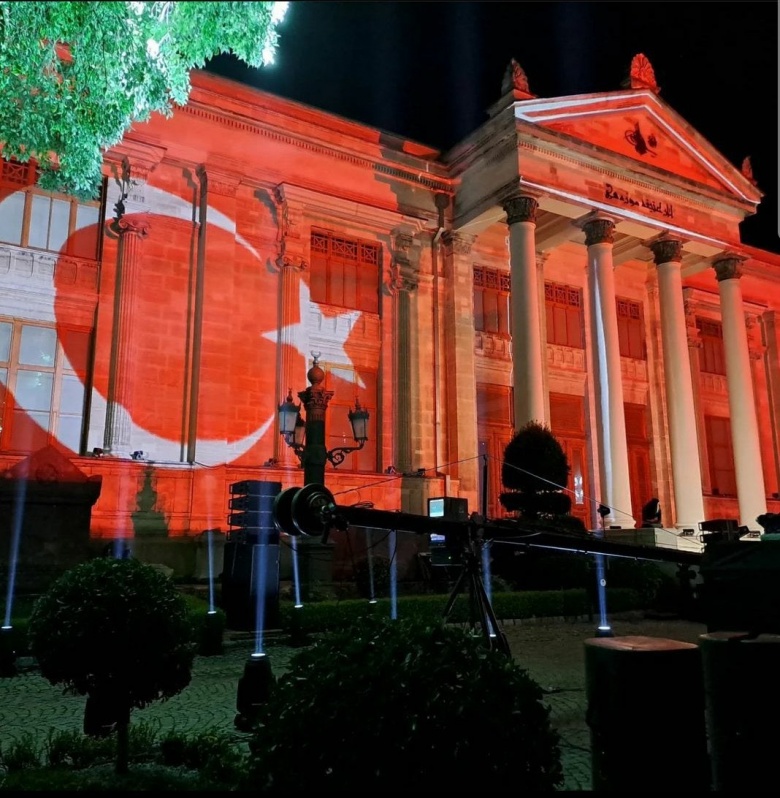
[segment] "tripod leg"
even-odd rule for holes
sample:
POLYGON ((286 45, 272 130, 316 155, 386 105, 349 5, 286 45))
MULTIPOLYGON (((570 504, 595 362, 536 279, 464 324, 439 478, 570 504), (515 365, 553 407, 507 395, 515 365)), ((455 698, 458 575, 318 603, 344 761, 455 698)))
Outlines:
POLYGON ((483 583, 477 571, 473 575, 473 585, 479 599, 481 614, 481 620, 487 644, 490 649, 497 649, 507 656, 511 656, 508 640, 499 625, 493 609, 488 597, 483 583))
POLYGON ((443 611, 442 616, 442 620, 445 621, 449 618, 457 596, 461 589, 467 575, 467 567, 464 565, 458 577, 443 611))

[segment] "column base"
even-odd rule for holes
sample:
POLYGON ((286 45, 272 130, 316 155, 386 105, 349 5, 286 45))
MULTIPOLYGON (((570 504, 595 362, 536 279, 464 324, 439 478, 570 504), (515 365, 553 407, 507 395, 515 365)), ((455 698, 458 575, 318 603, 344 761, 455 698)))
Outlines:
POLYGON ((112 450, 104 449, 101 457, 104 458, 120 459, 125 460, 133 460, 131 452, 123 449, 121 450, 112 450))

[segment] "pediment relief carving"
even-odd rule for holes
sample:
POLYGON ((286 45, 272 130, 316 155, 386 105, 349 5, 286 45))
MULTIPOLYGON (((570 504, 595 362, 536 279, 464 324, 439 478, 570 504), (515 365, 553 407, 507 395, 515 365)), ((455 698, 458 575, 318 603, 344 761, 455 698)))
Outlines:
POLYGON ((643 93, 594 95, 548 100, 531 100, 516 108, 517 119, 563 135, 581 144, 591 156, 598 150, 620 156, 647 167, 664 171, 680 178, 692 188, 697 184, 711 190, 751 204, 757 203, 762 195, 755 185, 749 161, 738 168, 730 162, 695 131, 649 89, 643 93))

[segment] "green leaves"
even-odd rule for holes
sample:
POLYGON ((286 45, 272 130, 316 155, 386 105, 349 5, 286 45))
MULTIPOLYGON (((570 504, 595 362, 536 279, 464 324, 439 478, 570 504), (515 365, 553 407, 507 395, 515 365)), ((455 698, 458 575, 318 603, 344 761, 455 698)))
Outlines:
POLYGON ((128 692, 131 706, 139 708, 177 694, 189 684, 195 649, 192 626, 184 599, 170 579, 152 567, 136 561, 101 558, 83 563, 64 574, 36 601, 28 626, 31 653, 36 657, 44 679, 80 694, 113 691, 120 685, 128 692))
POLYGON ((186 103, 190 92, 189 72, 220 53, 232 53, 255 68, 271 61, 278 41, 276 30, 287 3, 251 2, 0 2, 0 140, 3 144, 3 156, 25 162, 35 157, 41 169, 41 187, 83 198, 95 198, 100 187, 103 153, 118 143, 133 123, 146 121, 154 112, 170 115, 174 106, 186 103))
POLYGON ((296 655, 263 708, 250 745, 254 762, 255 787, 271 794, 322 792, 402 793, 413 785, 415 793, 493 793, 510 784, 515 792, 552 791, 561 780, 559 738, 550 725, 540 686, 514 660, 484 647, 484 642, 463 629, 407 620, 367 618, 327 635, 296 655))

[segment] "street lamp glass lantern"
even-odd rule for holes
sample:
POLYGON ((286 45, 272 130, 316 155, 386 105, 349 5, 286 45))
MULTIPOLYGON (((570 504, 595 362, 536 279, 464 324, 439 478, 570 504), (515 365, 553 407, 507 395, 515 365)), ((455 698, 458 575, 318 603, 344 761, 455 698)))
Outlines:
POLYGON ((348 415, 352 428, 354 440, 361 444, 365 443, 368 438, 367 430, 368 426, 369 413, 366 409, 361 407, 358 399, 356 399, 355 408, 349 411, 348 415))
POLYGON ((295 425, 293 435, 293 446, 304 446, 305 438, 306 426, 299 412, 295 425))
POLYGON ((286 399, 278 408, 280 433, 286 438, 292 438, 296 431, 296 426, 297 422, 300 418, 300 405, 295 404, 290 390, 286 399))

